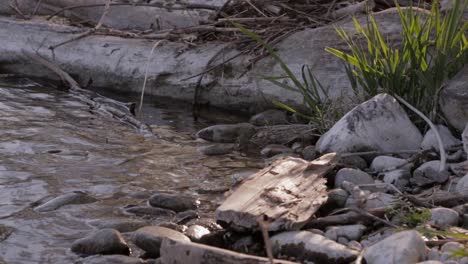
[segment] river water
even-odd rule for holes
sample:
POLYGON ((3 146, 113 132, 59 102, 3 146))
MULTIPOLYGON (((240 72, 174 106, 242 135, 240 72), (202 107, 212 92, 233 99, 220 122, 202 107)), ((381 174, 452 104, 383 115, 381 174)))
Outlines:
MULTIPOLYGON (((16 79, 0 78, 0 263, 73 263, 80 258, 69 251, 72 242, 96 230, 90 223, 95 220, 135 219, 140 217, 122 213, 122 208, 129 205, 145 205, 150 194, 157 191, 166 191, 196 195, 201 199, 200 213, 202 218, 211 218, 213 210, 224 200, 222 190, 231 187, 231 174, 261 167, 260 161, 255 158, 232 154, 208 158, 197 152, 198 142, 192 137, 199 128, 209 125, 211 121, 201 120, 194 123, 189 107, 170 103, 161 104, 161 100, 147 97, 142 120, 149 123, 157 137, 144 137, 133 129, 110 117, 92 113, 86 104, 65 92, 39 85, 27 79, 16 79), (98 200, 94 203, 67 205, 53 211, 41 213, 34 211, 34 207, 50 199, 74 191, 85 191, 98 200)), ((154 225, 158 219, 142 219, 154 225)), ((134 99, 116 95, 117 98, 134 99)), ((232 117, 226 116, 228 122, 232 117)))

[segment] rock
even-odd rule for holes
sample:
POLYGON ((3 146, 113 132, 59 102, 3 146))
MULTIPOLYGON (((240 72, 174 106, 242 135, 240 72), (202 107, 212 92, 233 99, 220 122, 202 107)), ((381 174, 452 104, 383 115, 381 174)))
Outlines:
POLYGON ((445 264, 439 261, 433 260, 430 260, 426 261, 416 263, 418 264, 445 264))
POLYGON ((468 161, 464 161, 464 162, 457 163, 453 163, 449 164, 449 167, 452 172, 457 176, 459 177, 463 177, 464 175, 468 174, 468 161))
POLYGON ((130 255, 130 249, 127 243, 120 233, 114 229, 102 229, 74 242, 71 247, 71 251, 77 254, 86 255, 109 254, 113 254, 130 255))
POLYGON ((348 192, 340 188, 335 188, 337 189, 333 189, 328 192, 328 199, 326 203, 323 207, 328 209, 329 208, 333 209, 334 208, 340 208, 344 207, 349 196, 348 192))
POLYGON ((439 207, 441 208, 435 208, 431 209, 431 217, 430 219, 431 223, 437 226, 443 227, 456 226, 458 225, 459 218, 459 214, 454 210, 449 208, 439 207))
POLYGON ((468 191, 468 174, 467 174, 459 180, 456 186, 456 189, 454 189, 458 192, 463 193, 467 191, 468 191))
POLYGON ((102 219, 92 220, 88 222, 88 224, 99 229, 104 229, 109 228, 114 229, 120 232, 124 233, 128 232, 132 232, 142 227, 147 225, 147 223, 146 222, 134 219, 126 219, 128 218, 122 219, 110 218, 108 219, 102 219))
POLYGON ((198 208, 200 201, 194 197, 189 195, 175 194, 160 193, 156 193, 149 198, 149 204, 154 207, 157 207, 172 210, 176 212, 180 212, 190 210, 194 210, 198 208))
POLYGON ((271 109, 273 110, 268 110, 257 114, 251 117, 250 121, 249 122, 254 125, 257 126, 265 126, 280 125, 289 124, 286 113, 283 111, 277 110, 271 109))
MULTIPOLYGON (((462 136, 463 148, 466 154, 468 154, 468 122, 467 122, 465 127, 462 133, 462 136)), ((467 68, 468 68, 468 67, 464 67, 467 68)))
POLYGON ((339 170, 335 177, 335 188, 340 188, 342 183, 346 181, 350 182, 356 185, 367 184, 373 184, 374 182, 373 178, 368 174, 367 173, 360 170, 348 168, 344 168, 340 170, 339 170))
POLYGON ((274 125, 276 126, 261 127, 257 128, 257 132, 249 139, 248 143, 256 148, 262 148, 267 146, 271 144, 288 145, 294 142, 301 142, 305 144, 310 144, 316 140, 315 131, 316 130, 313 126, 309 125, 274 125))
POLYGON ((254 173, 258 172, 258 169, 242 169, 242 170, 232 174, 230 177, 233 185, 240 183, 242 181, 250 176, 256 174, 254 173))
POLYGON ((14 228, 8 226, 2 225, 0 223, 0 242, 4 241, 5 240, 13 233, 14 229, 14 228))
POLYGON ((199 218, 199 215, 197 211, 193 210, 187 210, 189 211, 184 211, 177 214, 176 217, 175 221, 179 224, 183 224, 188 222, 188 221, 199 218))
POLYGON ((412 183, 418 186, 425 186, 437 183, 442 183, 448 180, 449 176, 449 172, 445 170, 439 173, 440 165, 440 160, 433 160, 435 161, 430 161, 423 164, 414 171, 411 180, 412 183))
POLYGON ((371 151, 398 151, 404 149, 410 149, 414 150, 419 149, 422 139, 422 135, 416 127, 410 120, 403 109, 393 97, 387 94, 380 94, 354 108, 336 123, 329 131, 322 135, 316 145, 318 151, 322 153, 333 152, 337 152, 341 153, 348 152, 371 151))
POLYGON ((407 160, 393 157, 385 156, 379 156, 375 158, 374 158, 372 162, 370 167, 373 171, 377 172, 381 172, 393 170, 398 169, 405 169, 409 170, 412 168, 413 164, 409 163, 408 162, 407 160))
POLYGON ((363 247, 364 246, 360 245, 362 244, 356 241, 350 241, 347 246, 348 246, 348 248, 361 252, 359 251, 362 251, 363 247))
POLYGON ((167 217, 172 218, 176 215, 174 211, 165 209, 146 206, 129 205, 122 209, 125 214, 130 214, 138 216, 161 217, 167 217))
POLYGON ((138 229, 133 235, 132 241, 135 245, 142 249, 146 252, 148 256, 155 257, 159 257, 161 244, 164 239, 185 241, 190 242, 189 238, 183 234, 174 230, 163 227, 155 226, 149 226, 138 229))
POLYGON ((363 170, 367 169, 368 165, 365 159, 359 156, 347 156, 349 157, 344 157, 340 158, 340 164, 341 164, 345 167, 358 169, 363 170))
POLYGON ((270 239, 273 246, 273 251, 275 255, 291 257, 304 262, 308 261, 316 263, 349 263, 357 258, 358 252, 319 235, 306 231, 289 231, 291 232, 286 232, 275 235, 270 239))
POLYGON ((439 104, 446 120, 448 121, 451 126, 455 127, 458 131, 462 131, 465 127, 468 122, 468 96, 466 92, 466 88, 468 84, 468 65, 465 65, 463 69, 455 76, 444 84, 439 96, 439 104))
POLYGON ((211 126, 203 129, 198 132, 196 136, 205 140, 213 142, 228 143, 235 143, 242 139, 248 139, 252 137, 256 132, 256 128, 252 125, 248 123, 240 123, 238 124, 224 124, 211 126))
POLYGON ((425 260, 426 252, 425 242, 421 236, 417 231, 404 231, 395 234, 365 249, 363 256, 367 264, 413 264, 425 260))
MULTIPOLYGON (((437 128, 439 133, 445 150, 452 146, 460 144, 461 142, 459 139, 455 138, 447 127, 442 125, 437 125, 437 128)), ((425 135, 421 144, 421 148, 425 150, 432 149, 439 150, 439 145, 437 140, 436 135, 432 129, 428 130, 425 135)))
POLYGON ((285 154, 294 152, 292 150, 292 149, 283 145, 275 144, 270 144, 261 150, 261 155, 268 158, 272 157, 279 154, 285 154))
MULTIPOLYGON (((395 198, 393 195, 385 193, 380 192, 376 192, 367 195, 364 205, 365 209, 371 209, 384 208, 388 207, 394 202, 395 198)), ((346 207, 355 206, 356 206, 356 200, 352 197, 350 196, 347 201, 346 203, 346 207)))
POLYGON ((448 242, 443 245, 442 244, 441 251, 444 252, 450 252, 454 250, 458 250, 463 249, 465 248, 463 244, 456 242, 448 242))
POLYGON ((209 156, 223 155, 228 154, 232 152, 236 149, 236 144, 232 144, 226 143, 228 144, 214 144, 203 146, 198 147, 198 151, 202 154, 209 156))
POLYGON ((205 227, 198 225, 192 225, 190 226, 189 226, 185 233, 185 235, 189 237, 192 241, 198 241, 204 236, 211 233, 210 232, 206 227, 205 227))
POLYGON ((254 238, 251 236, 246 236, 239 239, 233 244, 232 245, 231 249, 237 252, 245 253, 249 253, 250 251, 249 249, 253 247, 255 244, 254 238))
POLYGON ((92 256, 85 258, 80 262, 78 263, 87 264, 145 264, 146 262, 141 259, 133 257, 130 257, 122 255, 99 255, 95 256, 92 256))
POLYGON ((334 226, 327 227, 326 231, 325 236, 326 237, 332 240, 337 241, 338 238, 343 237, 349 240, 359 240, 362 236, 367 228, 363 225, 359 224, 355 225, 352 225, 334 226))
POLYGON ((411 176, 409 170, 405 169, 397 169, 399 170, 388 171, 390 172, 385 172, 383 175, 383 181, 386 183, 394 185, 394 186, 400 190, 402 190, 409 184, 411 176))
POLYGON ((304 144, 301 142, 295 142, 291 145, 291 149, 292 149, 294 153, 302 153, 302 152, 304 148, 304 144))
POLYGON ((74 191, 74 192, 62 195, 52 199, 41 205, 35 208, 34 210, 38 212, 46 212, 55 210, 65 205, 74 204, 81 204, 92 203, 98 200, 88 195, 87 193, 79 191, 74 191))
POLYGON ((311 145, 306 147, 302 150, 302 155, 305 160, 311 161, 315 159, 316 159, 317 156, 315 146, 311 145))
POLYGON ((167 228, 172 229, 181 233, 185 233, 188 228, 186 225, 181 225, 171 222, 162 222, 164 223, 160 223, 158 226, 167 228))

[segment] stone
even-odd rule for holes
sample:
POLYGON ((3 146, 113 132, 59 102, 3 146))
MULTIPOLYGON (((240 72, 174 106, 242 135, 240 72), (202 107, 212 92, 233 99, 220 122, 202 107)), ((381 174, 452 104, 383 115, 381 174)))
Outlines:
POLYGON ((406 169, 397 169, 399 170, 395 170, 383 173, 383 182, 394 185, 394 186, 400 190, 403 190, 409 184, 411 176, 410 171, 406 169))
POLYGON ((459 180, 456 186, 455 190, 458 192, 463 193, 468 191, 468 174, 467 174, 459 180))
MULTIPOLYGON (((455 138, 447 127, 442 125, 437 125, 437 129, 441 138, 445 150, 447 150, 449 147, 460 144, 461 142, 459 139, 455 138)), ((436 135, 433 130, 434 129, 429 129, 424 136, 423 140, 421 144, 421 148, 424 150, 433 149, 437 151, 439 151, 439 145, 437 140, 436 135)))
POLYGON ((363 246, 357 241, 350 241, 347 246, 351 249, 353 249, 360 252, 361 250, 362 252, 363 246))
MULTIPOLYGON (((394 202, 395 198, 393 195, 381 192, 374 192, 376 193, 371 193, 367 195, 364 206, 365 209, 371 209, 384 208, 388 207, 394 202)), ((350 196, 347 201, 346 203, 346 207, 355 206, 357 205, 356 202, 354 198, 350 196)))
POLYGON ((197 211, 195 210, 186 210, 188 211, 184 211, 177 214, 175 220, 178 224, 182 224, 186 223, 191 220, 199 218, 199 215, 197 211))
POLYGON ((337 241, 338 238, 343 237, 347 239, 349 240, 347 241, 354 240, 359 240, 362 236, 367 228, 366 226, 359 224, 354 225, 332 226, 326 228, 326 230, 325 237, 329 238, 329 239, 337 241))
POLYGON ((294 153, 302 153, 303 150, 305 146, 304 145, 302 142, 295 142, 291 145, 291 149, 292 149, 294 153))
POLYGON ((192 241, 198 241, 204 236, 210 234, 210 229, 209 231, 206 227, 199 225, 192 225, 190 226, 189 226, 185 233, 185 235, 189 237, 192 241))
POLYGON ((69 193, 59 196, 48 201, 43 204, 40 205, 34 209, 35 211, 40 212, 46 212, 55 210, 63 206, 71 204, 81 204, 92 203, 97 201, 96 199, 88 195, 87 193, 79 191, 76 191, 69 193))
POLYGON ((147 262, 139 258, 132 257, 121 255, 95 255, 97 256, 92 256, 84 258, 80 263, 85 264, 143 264, 147 263, 147 262))
POLYGON ((344 157, 340 158, 340 164, 341 164, 345 167, 358 169, 363 170, 367 169, 368 167, 367 161, 363 158, 359 156, 347 156, 349 157, 344 157))
MULTIPOLYGON (((462 133, 462 136, 463 148, 466 154, 468 154, 468 122, 467 122, 465 127, 462 133)), ((466 66, 465 68, 467 68, 466 66)))
POLYGON ((128 232, 132 232, 138 229, 147 225, 147 222, 134 219, 128 219, 126 218, 122 219, 114 218, 110 218, 108 219, 102 219, 92 220, 88 222, 88 224, 98 229, 104 229, 109 228, 114 229, 120 232, 124 233, 128 232))
POLYGON ((315 146, 311 145, 306 147, 302 150, 302 155, 305 160, 311 161, 315 159, 316 159, 317 156, 315 146))
POLYGON ((369 247, 364 250, 363 256, 367 264, 413 264, 425 260, 426 256, 426 248, 424 240, 417 231, 402 231, 384 239, 369 247))
POLYGON ((258 169, 243 169, 230 175, 231 181, 233 185, 235 185, 241 182, 245 179, 252 175, 254 175, 257 171, 258 173, 258 169))
POLYGON ((132 242, 137 246, 145 251, 148 255, 152 257, 159 257, 161 244, 164 239, 185 241, 190 242, 189 238, 183 234, 174 230, 168 228, 157 226, 146 226, 135 231, 132 238, 132 242))
POLYGON ((5 240, 14 232, 14 228, 0 224, 0 242, 4 241, 5 240))
POLYGON ((203 146, 198 147, 197 150, 202 154, 209 156, 223 155, 228 154, 232 152, 236 149, 236 144, 232 144, 226 143, 228 144, 223 144, 219 143, 221 144, 214 144, 203 146))
POLYGON ((76 240, 71 247, 71 251, 77 254, 84 255, 93 255, 102 254, 104 255, 113 254, 130 255, 130 249, 127 243, 121 234, 121 233, 114 229, 107 229, 103 229, 92 233, 84 238, 76 240))
POLYGON ((270 238, 273 249, 275 255, 291 257, 303 262, 326 263, 349 263, 357 258, 359 252, 348 248, 340 244, 328 239, 323 236, 306 231, 291 231, 278 234, 270 238))
POLYGON ((440 248, 442 252, 450 252, 454 250, 458 250, 463 249, 465 248, 463 244, 456 242, 448 242, 443 245, 442 244, 441 248, 440 248))
POLYGON ((407 160, 393 157, 385 156, 379 156, 375 158, 374 158, 371 164, 370 168, 375 172, 381 172, 393 170, 398 169, 406 169, 408 170, 412 168, 413 164, 409 163, 408 162, 407 160))
POLYGON ((265 111, 252 116, 249 122, 250 123, 256 126, 262 126, 281 125, 288 124, 289 122, 288 121, 286 112, 278 110, 272 109, 271 110, 267 110, 265 111))
POLYGON ((328 192, 328 199, 326 203, 323 207, 328 209, 329 208, 340 208, 344 207, 349 196, 348 192, 340 188, 335 188, 337 189, 333 189, 328 192))
POLYGON ((465 65, 461 71, 448 81, 444 84, 439 96, 439 102, 440 108, 444 116, 448 123, 459 131, 463 131, 463 130, 468 122, 468 95, 466 89, 468 86, 468 65, 465 65))
POLYGON ((449 172, 446 170, 439 172, 440 168, 440 160, 433 160, 423 164, 419 167, 413 172, 413 176, 410 181, 414 184, 418 186, 425 186, 437 183, 443 183, 448 180, 449 176, 449 172))
POLYGON ((165 209, 146 206, 129 205, 123 208, 123 213, 133 215, 145 217, 147 216, 150 217, 166 217, 173 218, 176 214, 174 211, 165 209))
POLYGON ((459 221, 459 214, 454 210, 449 208, 439 207, 440 208, 435 208, 431 209, 431 215, 430 222, 435 225, 441 227, 457 226, 459 221))
POLYGON ((422 139, 421 133, 411 121, 403 109, 393 97, 387 94, 379 94, 371 99, 355 107, 337 122, 329 131, 322 135, 316 145, 317 149, 320 153, 336 152, 340 153, 366 151, 383 151, 388 152, 406 150, 419 150, 422 139))
POLYGON ((452 172, 457 176, 459 177, 463 177, 464 175, 468 174, 468 161, 462 161, 464 162, 456 163, 452 163, 448 164, 451 171, 452 172))
POLYGON ((367 173, 357 169, 346 168, 342 168, 344 169, 339 170, 335 177, 335 185, 334 183, 335 188, 340 188, 342 183, 346 181, 350 182, 356 185, 367 184, 373 184, 374 182, 373 178, 368 174, 367 173))
POLYGON ((416 264, 443 264, 445 263, 435 260, 429 260, 427 261, 419 262, 416 264))
POLYGON ((149 200, 149 204, 154 207, 162 208, 172 210, 176 212, 180 212, 190 210, 194 210, 198 208, 200 201, 194 197, 189 195, 176 194, 160 193, 156 193, 151 196, 149 200))
POLYGON ((269 145, 268 145, 261 150, 261 155, 268 158, 272 157, 279 154, 285 154, 294 152, 292 150, 292 149, 286 146, 277 144, 271 144, 269 145))
POLYGON ((256 128, 252 125, 248 123, 241 123, 237 124, 224 124, 211 126, 203 129, 199 131, 196 135, 199 138, 209 141, 213 142, 226 143, 235 143, 243 139, 248 139, 252 137, 256 132, 256 128))

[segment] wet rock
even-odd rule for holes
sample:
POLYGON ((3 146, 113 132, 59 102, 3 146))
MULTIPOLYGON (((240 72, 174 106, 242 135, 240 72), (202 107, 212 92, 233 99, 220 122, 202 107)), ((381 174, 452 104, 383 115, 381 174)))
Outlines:
POLYGON ((176 212, 181 212, 189 210, 194 210, 198 208, 200 201, 194 197, 189 195, 177 194, 157 193, 152 195, 149 200, 149 204, 154 207, 157 207, 172 210, 176 212))
POLYGON ((197 137, 208 141, 224 143, 235 143, 242 139, 248 139, 253 136, 256 132, 256 128, 252 125, 248 123, 241 123, 239 124, 224 124, 211 126, 203 129, 199 131, 196 135, 197 137))
POLYGON ((205 227, 198 225, 193 225, 189 226, 185 233, 185 235, 189 237, 192 241, 198 241, 204 236, 210 234, 210 231, 205 227))
POLYGON ((261 150, 261 155, 268 158, 280 154, 285 154, 294 152, 292 150, 292 149, 283 145, 275 144, 270 144, 261 150))
POLYGON ((72 252, 83 255, 109 254, 113 254, 130 255, 130 249, 127 243, 122 236, 117 230, 113 229, 102 229, 74 242, 71 247, 72 252))
POLYGON ((414 171, 411 180, 412 183, 418 186, 425 186, 437 183, 442 183, 448 180, 449 176, 449 172, 445 170, 439 173, 440 165, 440 160, 433 160, 435 161, 430 161, 423 164, 414 171))
POLYGON ((449 208, 439 207, 441 208, 435 208, 431 209, 431 217, 430 219, 431 223, 437 226, 443 227, 456 226, 458 225, 459 218, 459 214, 454 210, 449 208))
POLYGON ((468 97, 466 92, 466 88, 468 84, 468 65, 465 65, 463 69, 455 76, 450 80, 445 83, 439 97, 439 103, 444 116, 451 126, 455 127, 458 131, 462 131, 465 127, 468 121, 468 97))
POLYGON ((88 195, 87 193, 79 191, 74 191, 74 192, 62 195, 52 199, 41 205, 35 208, 34 210, 38 212, 46 212, 55 210, 63 206, 71 204, 81 204, 92 203, 97 201, 96 199, 88 195))
POLYGON ((268 145, 272 144, 287 145, 293 142, 301 142, 305 144, 309 144, 315 141, 316 137, 314 134, 315 128, 310 125, 274 125, 276 126, 261 127, 257 128, 257 132, 250 138, 249 143, 250 144, 257 148, 262 148, 268 145))
POLYGON ((340 188, 335 188, 337 189, 333 189, 328 192, 328 198, 327 202, 323 207, 328 209, 329 208, 340 208, 344 207, 349 196, 348 192, 340 188))
MULTIPOLYGON (((462 133, 462 136, 463 148, 466 154, 468 154, 468 122, 467 122, 465 127, 462 133)), ((466 66, 465 68, 467 68, 466 66)))
POLYGON ((359 224, 355 225, 351 225, 335 226, 328 227, 326 230, 325 237, 326 237, 332 240, 337 241, 338 238, 343 237, 349 240, 359 240, 362 236, 367 228, 363 225, 359 224))
MULTIPOLYGON (((461 142, 459 139, 455 138, 447 127, 442 125, 437 125, 437 129, 441 138, 445 150, 447 150, 449 147, 460 144, 461 142)), ((428 130, 425 135, 421 144, 421 148, 425 150, 430 149, 434 149, 438 151, 439 149, 439 145, 437 140, 436 135, 432 129, 428 130)))
POLYGON ((393 157, 385 156, 379 156, 375 158, 374 158, 372 162, 370 167, 373 171, 377 172, 381 172, 393 170, 398 169, 405 169, 409 170, 414 165, 409 163, 408 162, 407 160, 393 157))
POLYGON ((157 225, 159 226, 175 230, 176 231, 183 233, 185 233, 188 228, 186 225, 182 225, 171 222, 164 222, 157 225))
POLYGON ((416 127, 410 120, 403 109, 393 97, 387 94, 380 94, 356 107, 349 112, 341 119, 327 132, 320 138, 316 145, 318 151, 322 153, 333 152, 353 152, 374 150, 377 151, 397 151, 403 149, 419 149, 422 139, 422 135, 416 127))
POLYGON ((163 217, 168 217, 173 218, 176 214, 174 211, 166 209, 147 206, 130 205, 123 208, 123 212, 127 214, 130 214, 138 216, 163 217))
POLYGON ((124 233, 128 232, 132 232, 142 227, 147 225, 147 223, 146 222, 134 219, 119 219, 111 218, 109 219, 102 219, 92 220, 88 222, 88 224, 98 229, 104 229, 109 228, 114 229, 120 232, 124 233))
POLYGON ((183 234, 174 230, 168 228, 156 226, 149 226, 138 229, 134 234, 132 240, 135 245, 142 249, 146 252, 148 256, 155 257, 159 257, 161 244, 164 239, 185 241, 190 242, 189 238, 183 234))
POLYGON ((2 225, 0 223, 0 242, 4 241, 5 240, 13 233, 14 229, 14 228, 8 226, 2 225))
POLYGON ((316 159, 317 156, 315 146, 311 145, 304 148, 302 152, 302 155, 305 160, 311 161, 315 159, 316 159))
POLYGON ((358 252, 319 235, 306 231, 292 231, 278 234, 272 237, 271 238, 274 254, 282 256, 287 256, 302 261, 311 261, 317 263, 348 263, 356 259, 358 252))
POLYGON ((272 109, 271 109, 252 116, 249 122, 254 125, 257 126, 266 126, 279 125, 288 124, 287 114, 283 111, 272 109))
POLYGON ((346 181, 350 182, 356 185, 365 184, 373 184, 374 182, 373 178, 368 174, 367 173, 357 169, 346 168, 342 168, 344 169, 339 170, 335 178, 335 188, 340 188, 342 183, 346 181))
POLYGON ((357 169, 364 170, 368 167, 366 160, 359 156, 350 156, 346 157, 342 157, 340 160, 340 164, 341 164, 345 167, 353 168, 357 169))
POLYGON ((426 252, 425 242, 421 236, 417 231, 404 231, 395 234, 365 249, 363 256, 367 264, 392 264, 396 263, 403 264, 410 264, 425 260, 426 252))
POLYGON ((468 174, 467 174, 459 180, 456 186, 456 189, 454 189, 458 192, 463 193, 468 191, 468 174))
POLYGON ((125 256, 123 255, 98 255, 96 256, 92 256, 85 258, 80 262, 78 263, 85 264, 144 264, 147 262, 143 260, 138 258, 125 256))
POLYGON ((236 144, 223 144, 219 143, 221 144, 214 144, 203 146, 198 147, 197 150, 201 153, 208 156, 224 155, 233 152, 236 148, 236 144))
POLYGON ((199 214, 194 210, 187 210, 189 211, 184 211, 177 214, 176 216, 176 220, 175 220, 178 224, 182 224, 186 223, 191 220, 199 218, 199 214))
POLYGON ((388 171, 390 172, 385 172, 383 175, 383 181, 386 183, 394 185, 394 186, 400 190, 402 190, 409 184, 411 176, 410 171, 406 169, 397 169, 399 170, 388 171))

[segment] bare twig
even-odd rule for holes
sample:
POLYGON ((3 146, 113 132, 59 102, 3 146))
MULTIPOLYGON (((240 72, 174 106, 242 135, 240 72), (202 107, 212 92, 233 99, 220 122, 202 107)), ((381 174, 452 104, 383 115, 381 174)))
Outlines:
POLYGON ((36 14, 38 11, 42 3, 42 0, 38 0, 33 11, 30 16, 32 16, 36 15, 36 14))
POLYGON ((262 233, 263 238, 266 252, 267 254, 267 256, 271 264, 274 264, 274 260, 272 251, 272 247, 271 242, 269 238, 268 229, 268 222, 263 219, 262 220, 263 216, 261 216, 257 221, 262 233))
POLYGON ((145 72, 143 84, 141 94, 140 101, 139 110, 140 114, 142 109, 144 97, 147 80, 148 74, 149 65, 153 54, 155 49, 158 47, 163 40, 159 40, 154 44, 148 57, 147 62, 145 68, 145 72))
POLYGON ((18 5, 17 0, 10 0, 9 4, 10 8, 11 8, 23 19, 28 19, 28 17, 19 9, 18 5))

